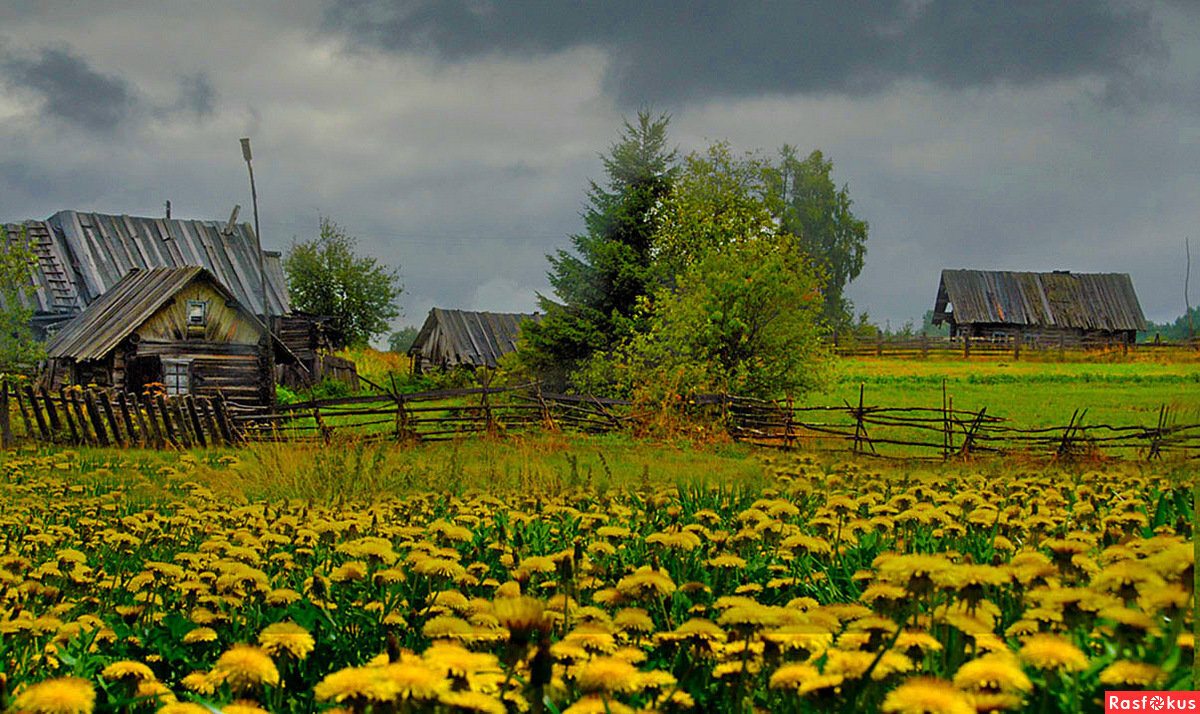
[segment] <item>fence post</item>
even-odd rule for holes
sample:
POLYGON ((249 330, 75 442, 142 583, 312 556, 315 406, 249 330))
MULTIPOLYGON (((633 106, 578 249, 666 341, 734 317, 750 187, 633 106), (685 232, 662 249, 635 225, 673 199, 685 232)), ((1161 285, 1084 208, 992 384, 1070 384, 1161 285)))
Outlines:
POLYGON ((1014 361, 1020 360, 1020 355, 1022 344, 1022 334, 1019 329, 1015 332, 1014 341, 1014 361))
POLYGON ((36 440, 38 436, 39 432, 35 430, 22 395, 20 388, 13 384, 13 395, 17 401, 18 409, 21 415, 27 437, 32 440, 36 440))
POLYGON ((970 357, 970 335, 963 335, 963 355, 965 359, 970 357))
POLYGON ((167 443, 163 436, 158 419, 154 396, 145 391, 141 397, 134 393, 135 408, 138 408, 138 413, 141 414, 140 404, 144 404, 146 419, 149 425, 149 431, 147 434, 147 440, 152 440, 154 448, 160 449, 165 447, 167 443))
POLYGON ((212 402, 212 397, 200 396, 196 398, 197 408, 203 419, 205 428, 208 432, 211 443, 214 447, 222 444, 223 440, 222 435, 216 424, 212 402))
POLYGON ((213 405, 216 415, 219 427, 226 442, 231 445, 235 444, 240 440, 240 436, 234 427, 229 418, 223 396, 219 394, 213 405))
POLYGON ((53 435, 48 426, 37 403, 37 397, 30 385, 25 385, 24 389, 26 398, 29 400, 31 409, 38 427, 38 430, 44 440, 48 442, 52 440, 53 435))
POLYGON ((201 448, 207 448, 208 444, 200 418, 195 405, 195 400, 191 393, 183 396, 184 405, 191 424, 195 432, 195 443, 201 448))
POLYGON ((128 398, 123 389, 116 393, 117 404, 125 429, 129 445, 135 447, 145 442, 145 434, 144 421, 140 431, 136 430, 130 412, 129 407, 128 398))
POLYGON ((171 415, 175 420, 178 427, 178 434, 185 450, 193 448, 193 440, 192 436, 189 432, 189 426, 185 416, 180 395, 174 395, 167 403, 173 413, 171 415))
POLYGON ((929 339, 927 334, 922 333, 920 338, 921 352, 921 356, 923 359, 927 357, 928 353, 929 345, 929 339))
POLYGON ((88 418, 92 424, 97 443, 102 447, 107 447, 111 444, 97 402, 94 389, 88 388, 83 394, 84 408, 88 418))
POLYGON ((120 446, 124 447, 127 443, 112 405, 112 396, 110 392, 106 390, 99 393, 100 406, 109 425, 115 442, 120 446))
POLYGON ((883 354, 883 336, 881 332, 876 332, 876 356, 880 358, 883 354))
POLYGON ((176 435, 174 426, 171 421, 165 395, 158 393, 151 397, 156 406, 159 417, 160 416, 166 440, 174 447, 178 448, 181 444, 180 440, 176 435))
POLYGON ((68 388, 64 385, 59 391, 64 416, 70 430, 72 443, 79 444, 84 443, 79 430, 76 425, 74 417, 71 410, 72 403, 68 396, 68 388))
POLYGON ((7 381, 0 381, 0 448, 6 449, 12 447, 15 443, 15 439, 11 429, 10 410, 10 402, 7 381))
MULTIPOLYGON (((42 396, 51 430, 56 435, 61 431, 62 426, 57 413, 54 407, 52 399, 47 388, 43 385, 40 389, 40 395, 42 396)), ((66 407, 64 402, 63 406, 65 411, 66 407)))

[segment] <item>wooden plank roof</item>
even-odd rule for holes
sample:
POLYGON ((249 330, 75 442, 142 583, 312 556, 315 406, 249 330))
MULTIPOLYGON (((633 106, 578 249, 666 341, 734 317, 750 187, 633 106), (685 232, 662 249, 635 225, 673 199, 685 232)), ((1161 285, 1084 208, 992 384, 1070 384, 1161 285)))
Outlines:
MULTIPOLYGON (((206 279, 216 289, 233 302, 234 296, 207 269, 197 266, 179 268, 158 268, 132 271, 53 335, 46 344, 47 357, 56 358, 71 358, 77 360, 101 359, 115 348, 181 290, 197 279, 206 279)), ((238 304, 246 319, 265 332, 265 326, 238 304)))
POLYGON ((1119 331, 1145 329, 1145 318, 1129 275, 1122 273, 1023 272, 1022 271, 942 270, 934 311, 934 325, 951 318, 958 325, 981 323, 1119 331))
POLYGON ((435 308, 431 310, 408 353, 432 364, 443 365, 467 365, 497 367, 500 356, 515 351, 521 323, 526 320, 540 320, 540 314, 498 313, 435 308))
MULTIPOLYGON (((33 243, 38 262, 30 275, 35 291, 28 303, 36 315, 72 315, 80 312, 123 279, 131 270, 196 266, 206 268, 244 306, 256 314, 263 315, 256 242, 252 227, 248 223, 232 224, 227 234, 225 221, 165 219, 67 211, 58 212, 46 220, 3 225, 10 241, 24 229, 33 243)), ((289 314, 290 306, 279 252, 263 251, 263 263, 267 278, 267 300, 272 315, 289 314)))

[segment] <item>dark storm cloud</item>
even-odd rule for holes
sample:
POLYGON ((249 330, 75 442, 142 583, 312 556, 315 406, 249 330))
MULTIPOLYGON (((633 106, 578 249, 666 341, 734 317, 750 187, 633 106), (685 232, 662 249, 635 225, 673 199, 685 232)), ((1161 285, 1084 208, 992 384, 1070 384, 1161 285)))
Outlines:
POLYGON ((127 82, 119 77, 98 72, 91 67, 87 61, 68 50, 47 48, 30 57, 7 52, 0 46, 0 76, 10 89, 23 90, 38 96, 43 100, 43 113, 89 130, 104 133, 113 131, 130 116, 136 102, 133 91, 127 82))
POLYGON ((495 54, 537 55, 580 46, 597 46, 608 50, 613 61, 608 81, 617 96, 626 103, 684 101, 722 96, 871 91, 902 79, 925 79, 950 89, 1004 82, 1019 84, 1095 74, 1115 82, 1132 76, 1142 61, 1163 54, 1162 43, 1148 11, 1116 8, 1098 0, 1011 0, 1007 2, 965 2, 961 0, 844 0, 840 2, 702 2, 688 4, 686 13, 675 3, 632 0, 598 3, 550 3, 536 0, 404 2, 399 0, 329 0, 324 23, 352 44, 362 43, 396 52, 434 53, 445 61, 469 60, 495 54))
POLYGON ((215 108, 217 94, 206 73, 198 72, 181 78, 180 83, 180 108, 184 111, 192 114, 199 118, 211 116, 215 108))

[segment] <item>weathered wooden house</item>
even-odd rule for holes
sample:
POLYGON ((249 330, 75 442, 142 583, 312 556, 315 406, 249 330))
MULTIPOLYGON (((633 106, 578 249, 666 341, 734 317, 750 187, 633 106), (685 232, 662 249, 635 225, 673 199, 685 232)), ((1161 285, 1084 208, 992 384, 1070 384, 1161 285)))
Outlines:
POLYGON ((446 369, 456 367, 496 367, 502 355, 515 351, 521 324, 527 320, 540 320, 541 314, 499 313, 432 308, 407 354, 413 357, 414 372, 421 373, 434 369, 446 369))
POLYGON ((33 220, 2 226, 7 241, 14 240, 23 232, 32 243, 38 261, 31 271, 32 294, 24 303, 33 311, 32 324, 36 335, 45 339, 121 282, 131 271, 164 268, 202 267, 233 296, 239 307, 263 321, 269 314, 273 331, 293 354, 303 354, 307 358, 280 366, 282 381, 299 385, 324 377, 326 362, 342 372, 353 371, 353 363, 332 357, 332 351, 343 346, 337 333, 328 328, 328 319, 296 313, 291 309, 280 253, 262 250, 260 262, 253 228, 248 223, 154 218, 79 212, 64 210, 43 221, 33 220), (259 264, 266 278, 265 304, 259 264))
POLYGON ((139 393, 152 383, 162 384, 167 394, 220 395, 244 405, 264 406, 273 402, 274 383, 270 369, 274 360, 294 360, 278 340, 270 340, 264 323, 248 309, 207 268, 192 267, 133 270, 54 333, 46 345, 49 379, 54 382, 97 385, 139 393))
POLYGON ((1145 319, 1129 275, 1116 273, 1088 274, 1065 271, 1029 272, 966 270, 942 270, 933 313, 933 325, 949 323, 952 336, 999 338, 1019 338, 1030 343, 1080 339, 1093 343, 1133 343, 1138 331, 1145 329, 1145 319))

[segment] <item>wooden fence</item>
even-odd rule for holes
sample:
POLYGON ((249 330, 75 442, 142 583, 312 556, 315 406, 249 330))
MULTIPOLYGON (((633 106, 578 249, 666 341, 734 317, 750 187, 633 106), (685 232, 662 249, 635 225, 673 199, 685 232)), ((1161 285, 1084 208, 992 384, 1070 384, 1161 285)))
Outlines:
POLYGON ((26 384, 18 387, 0 381, 0 439, 6 449, 15 443, 12 425, 14 411, 18 414, 26 438, 43 442, 107 447, 188 448, 238 444, 244 440, 231 415, 231 407, 224 399, 190 395, 170 396, 160 393, 135 394, 96 388, 64 387, 56 392, 26 384))
MULTIPOLYGON (((629 401, 543 392, 532 385, 443 390, 411 394, 390 393, 354 396, 283 405, 269 412, 217 398, 114 393, 98 389, 65 388, 56 393, 25 387, 0 389, 0 433, 6 447, 15 443, 8 414, 18 413, 26 435, 38 441, 79 445, 177 448, 218 446, 260 441, 331 441, 338 439, 409 441, 440 441, 472 434, 544 429, 599 433, 630 428, 645 421, 629 401)), ((813 406, 724 395, 697 395, 682 401, 693 416, 722 424, 736 440, 785 449, 834 450, 888 457, 945 460, 981 455, 1026 454, 1066 459, 1100 455, 1155 459, 1168 455, 1200 459, 1200 424, 1178 424, 1164 405, 1153 425, 1088 424, 1086 410, 1077 411, 1066 426, 1022 428, 990 412, 955 409, 946 397, 943 408, 869 406, 861 390, 857 405, 813 406)))
POLYGON ((1022 354, 1054 354, 1065 356, 1067 352, 1110 351, 1151 353, 1169 350, 1200 350, 1200 338, 1190 341, 1128 344, 1098 337, 1058 334, 1038 334, 997 337, 940 337, 924 335, 904 336, 878 334, 874 337, 854 339, 834 338, 827 342, 836 355, 843 356, 866 356, 911 358, 935 355, 958 355, 966 358, 977 357, 1001 357, 1020 359, 1022 354))
POLYGON ((878 456, 947 460, 981 454, 1025 454, 1066 459, 1103 456, 1139 457, 1151 460, 1170 454, 1184 458, 1200 458, 1200 424, 1175 424, 1167 406, 1162 407, 1153 426, 1116 425, 1086 422, 1086 410, 1076 410, 1067 425, 1024 429, 988 412, 985 407, 977 411, 954 409, 948 402, 941 408, 867 406, 860 391, 859 404, 839 406, 797 406, 781 401, 766 401, 735 397, 714 398, 714 403, 723 403, 729 414, 727 424, 735 439, 786 449, 801 447, 812 449, 830 448, 878 456))

